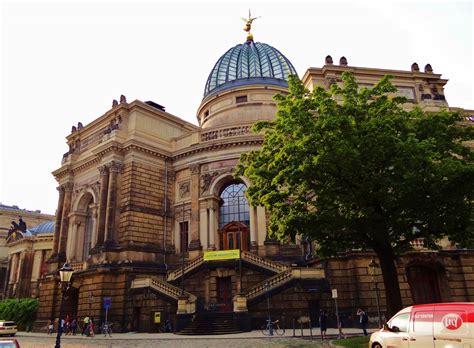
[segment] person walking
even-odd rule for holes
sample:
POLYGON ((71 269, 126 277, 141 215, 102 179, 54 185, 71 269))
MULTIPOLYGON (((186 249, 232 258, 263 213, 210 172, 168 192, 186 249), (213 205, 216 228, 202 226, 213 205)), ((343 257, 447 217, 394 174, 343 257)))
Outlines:
POLYGON ((319 321, 321 333, 321 339, 324 340, 326 339, 327 326, 327 322, 328 318, 327 314, 325 310, 320 310, 319 321))
POLYGON ((366 329, 368 321, 368 317, 366 313, 363 308, 358 308, 356 315, 359 316, 359 322, 363 331, 365 337, 366 336, 369 335, 368 334, 366 329))
POLYGON ((90 330, 90 337, 94 337, 95 333, 94 330, 95 332, 95 327, 93 318, 90 318, 89 326, 90 330))
POLYGON ((83 320, 83 328, 81 334, 81 336, 86 335, 88 336, 89 334, 89 325, 90 319, 87 315, 83 320))

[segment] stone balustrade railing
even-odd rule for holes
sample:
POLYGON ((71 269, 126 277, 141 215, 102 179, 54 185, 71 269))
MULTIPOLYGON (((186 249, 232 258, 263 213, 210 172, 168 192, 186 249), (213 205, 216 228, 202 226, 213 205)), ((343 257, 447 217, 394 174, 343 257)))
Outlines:
POLYGON ((85 262, 73 262, 75 263, 70 263, 70 266, 75 272, 78 271, 86 270, 87 268, 87 263, 85 262))
POLYGON ((261 257, 255 254, 246 251, 242 251, 242 259, 243 259, 248 262, 259 266, 267 269, 276 273, 279 273, 289 269, 289 266, 271 261, 267 259, 261 257))
POLYGON ((167 281, 169 282, 173 281, 177 279, 183 275, 183 273, 185 274, 194 269, 200 266, 204 261, 203 256, 201 255, 187 262, 184 266, 184 273, 183 270, 183 266, 180 267, 175 270, 172 271, 167 274, 167 281))
MULTIPOLYGON (((180 297, 182 293, 182 289, 167 282, 156 278, 141 278, 135 279, 132 282, 131 288, 135 289, 142 288, 150 287, 163 294, 176 300, 180 297)), ((183 295, 187 296, 190 302, 196 302, 196 296, 190 293, 185 291, 183 295)))

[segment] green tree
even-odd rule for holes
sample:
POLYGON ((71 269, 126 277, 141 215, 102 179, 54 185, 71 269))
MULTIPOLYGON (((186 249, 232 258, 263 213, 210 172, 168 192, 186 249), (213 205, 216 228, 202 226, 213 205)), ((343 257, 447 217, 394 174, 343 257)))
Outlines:
POLYGON ((436 242, 445 236, 462 246, 474 245, 474 234, 472 230, 472 198, 474 182, 473 153, 465 142, 473 139, 473 127, 458 126, 463 119, 461 114, 445 110, 427 113, 416 107, 408 111, 402 106, 407 100, 394 96, 396 91, 388 75, 372 88, 359 88, 352 74, 343 73, 343 87, 333 85, 329 91, 319 88, 310 93, 297 77, 289 77, 289 94, 276 96, 278 110, 275 121, 263 121, 255 123, 253 130, 264 135, 264 142, 261 149, 243 154, 237 170, 237 175, 245 175, 252 183, 246 193, 252 205, 263 205, 271 212, 269 233, 280 240, 299 233, 311 236, 318 246, 317 254, 326 257, 351 249, 372 249, 378 256, 385 286, 388 314, 391 315, 402 307, 401 298, 395 263, 397 256, 410 249, 410 242, 417 238, 424 238, 425 247, 436 248, 436 242))

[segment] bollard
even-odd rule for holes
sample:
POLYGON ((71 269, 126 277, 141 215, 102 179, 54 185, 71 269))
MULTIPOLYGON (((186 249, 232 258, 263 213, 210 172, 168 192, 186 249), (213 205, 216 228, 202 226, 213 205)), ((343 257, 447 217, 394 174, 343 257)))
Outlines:
POLYGON ((296 337, 296 333, 295 330, 296 332, 296 327, 295 323, 296 325, 296 321, 294 318, 292 322, 293 333, 293 337, 296 337))
POLYGON ((312 329, 311 320, 309 320, 309 324, 310 336, 311 340, 313 340, 312 329))
POLYGON ((303 323, 301 321, 300 323, 301 337, 304 337, 303 327, 303 323))

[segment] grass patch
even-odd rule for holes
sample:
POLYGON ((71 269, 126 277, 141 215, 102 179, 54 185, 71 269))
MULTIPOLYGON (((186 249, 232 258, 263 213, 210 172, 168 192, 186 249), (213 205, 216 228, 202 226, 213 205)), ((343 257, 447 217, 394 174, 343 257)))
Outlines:
POLYGON ((367 348, 368 346, 369 338, 371 337, 367 336, 363 336, 361 337, 350 337, 352 338, 334 340, 333 339, 332 344, 343 347, 360 348, 367 348))

